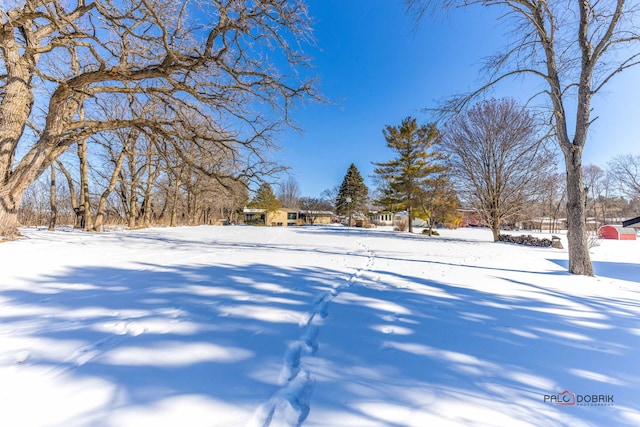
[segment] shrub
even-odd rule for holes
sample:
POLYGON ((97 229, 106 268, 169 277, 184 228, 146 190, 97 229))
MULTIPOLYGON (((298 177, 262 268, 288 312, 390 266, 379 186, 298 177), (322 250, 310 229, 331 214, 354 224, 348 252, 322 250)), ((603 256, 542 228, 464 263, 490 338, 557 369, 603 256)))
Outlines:
POLYGON ((394 222, 395 226, 394 231, 399 231, 403 232, 407 230, 408 228, 408 217, 402 216, 394 218, 394 222))

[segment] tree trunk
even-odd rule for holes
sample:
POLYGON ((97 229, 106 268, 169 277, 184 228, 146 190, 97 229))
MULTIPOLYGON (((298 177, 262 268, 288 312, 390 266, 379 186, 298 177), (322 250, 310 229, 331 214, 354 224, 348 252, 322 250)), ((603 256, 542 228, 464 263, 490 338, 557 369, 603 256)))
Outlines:
POLYGON ((56 226, 57 218, 56 188, 56 178, 55 163, 52 163, 50 170, 51 177, 50 184, 50 202, 51 212, 49 224, 48 229, 50 231, 54 231, 56 226))
POLYGON ((61 161, 57 160, 55 163, 57 164, 63 174, 64 174, 68 184, 70 195, 70 200, 72 209, 75 214, 74 221, 74 228, 79 228, 79 214, 78 199, 76 195, 73 179, 70 173, 61 161))
POLYGON ((128 209, 129 213, 128 222, 128 226, 130 229, 134 229, 136 225, 137 205, 137 190, 135 185, 132 181, 129 191, 129 207, 128 209))
POLYGON ((488 221, 492 234, 494 242, 496 242, 499 240, 500 232, 500 227, 501 219, 499 214, 498 216, 498 211, 497 207, 499 202, 494 201, 491 211, 489 215, 489 221, 488 221))
POLYGON ((177 216, 178 204, 178 200, 180 185, 180 181, 181 180, 177 179, 176 180, 173 193, 173 203, 171 211, 170 226, 173 227, 177 226, 177 216))
POLYGON ((81 226, 85 231, 90 231, 92 228, 92 217, 91 213, 89 189, 88 178, 88 170, 89 168, 87 156, 87 142, 85 138, 77 142, 80 171, 80 200, 79 205, 83 216, 83 220, 81 226))
POLYGON ((496 226, 494 223, 491 227, 492 234, 493 238, 493 241, 496 242, 499 240, 500 232, 499 226, 496 226))
POLYGON ((0 240, 4 239, 11 240, 16 238, 21 235, 18 230, 18 221, 17 217, 18 209, 22 196, 22 192, 18 193, 20 196, 14 196, 10 194, 5 194, 0 190, 0 240))
POLYGON ((144 204, 143 223, 143 227, 149 227, 151 222, 152 208, 152 190, 159 173, 159 169, 158 164, 154 165, 154 145, 150 145, 147 155, 146 164, 147 174, 146 172, 147 180, 145 184, 143 206, 144 204))
POLYGON ((32 78, 32 66, 30 61, 33 57, 30 52, 21 52, 21 47, 16 41, 19 33, 18 29, 6 22, 7 12, 3 2, 3 24, 0 30, 0 44, 2 48, 3 63, 2 94, 0 98, 0 241, 4 238, 11 239, 19 237, 17 214, 23 192, 28 185, 21 185, 12 183, 12 168, 14 167, 16 150, 25 128, 34 103, 34 96, 31 90, 32 78))
POLYGON ((114 169, 109 184, 105 190, 102 194, 99 201, 97 212, 93 226, 93 231, 103 231, 103 226, 105 213, 107 200, 108 197, 114 190, 118 181, 125 156, 125 150, 123 149, 120 154, 116 161, 114 169))
POLYGON ((127 195, 128 207, 127 206, 128 216, 127 223, 129 229, 134 229, 136 224, 137 208, 137 187, 138 183, 136 159, 137 140, 133 140, 127 154, 128 167, 130 179, 127 195))
POLYGON ((567 233, 569 256, 569 272, 573 274, 593 276, 593 270, 590 258, 587 237, 588 231, 586 225, 586 192, 583 186, 583 181, 581 159, 581 150, 574 150, 565 154, 567 185, 567 223, 568 233, 567 233))
POLYGON ((408 233, 413 233, 413 225, 411 209, 410 205, 407 209, 408 219, 408 233))
POLYGON ((187 223, 188 225, 193 226, 197 225, 197 215, 198 205, 199 201, 196 193, 189 190, 188 197, 188 201, 187 212, 188 216, 187 223))

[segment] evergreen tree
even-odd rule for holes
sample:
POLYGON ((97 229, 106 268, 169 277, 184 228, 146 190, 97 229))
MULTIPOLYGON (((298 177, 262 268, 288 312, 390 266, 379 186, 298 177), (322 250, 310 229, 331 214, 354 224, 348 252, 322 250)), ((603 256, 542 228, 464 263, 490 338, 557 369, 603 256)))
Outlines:
POLYGON ((351 226, 351 220, 354 214, 366 215, 368 211, 368 189, 357 167, 352 163, 349 167, 338 192, 336 199, 336 211, 338 215, 344 215, 349 217, 349 226, 351 226))
POLYGON ((439 173, 443 172, 444 168, 439 162, 444 157, 431 148, 441 140, 441 134, 434 124, 424 125, 419 126, 415 118, 407 117, 402 122, 400 126, 393 126, 387 125, 382 131, 389 148, 397 152, 398 157, 387 162, 381 163, 374 163, 377 167, 374 171, 386 185, 382 192, 382 196, 378 203, 393 209, 403 209, 407 211, 409 220, 408 231, 412 232, 412 218, 415 214, 414 209, 425 211, 423 202, 428 199, 426 193, 434 186, 439 173))
POLYGON ((277 211, 281 207, 281 203, 276 197, 270 184, 268 183, 263 183, 258 189, 255 196, 250 203, 249 207, 257 209, 261 209, 265 210, 265 215, 264 217, 265 225, 268 225, 268 217, 270 213, 277 211))

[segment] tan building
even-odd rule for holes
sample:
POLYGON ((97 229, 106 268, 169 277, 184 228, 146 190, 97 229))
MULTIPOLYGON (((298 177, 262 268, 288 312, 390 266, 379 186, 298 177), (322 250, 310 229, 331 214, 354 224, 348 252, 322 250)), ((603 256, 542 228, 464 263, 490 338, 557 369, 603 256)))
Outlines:
POLYGON ((522 221, 518 225, 519 228, 524 230, 545 231, 556 232, 560 230, 566 229, 566 218, 536 217, 538 218, 534 218, 522 221))
POLYGON ((267 213, 264 209, 248 209, 244 208, 244 219, 246 224, 256 224, 261 223, 267 226, 294 226, 299 225, 299 215, 297 210, 282 208, 276 211, 267 213))
POLYGON ((244 214, 244 222, 247 224, 273 226, 298 226, 312 224, 331 224, 334 214, 329 211, 310 211, 282 208, 274 212, 266 213, 264 209, 251 209, 245 208, 243 212, 244 214))
POLYGON ((317 224, 331 224, 334 217, 334 214, 330 211, 301 210, 298 214, 302 224, 312 225, 317 224))

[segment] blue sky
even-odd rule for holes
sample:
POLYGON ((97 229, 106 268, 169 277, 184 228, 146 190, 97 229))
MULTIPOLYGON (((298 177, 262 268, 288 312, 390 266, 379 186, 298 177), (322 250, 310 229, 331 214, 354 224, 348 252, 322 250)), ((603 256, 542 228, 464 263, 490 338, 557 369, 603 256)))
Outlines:
MULTIPOLYGON (((303 129, 303 133, 287 132, 280 141, 283 149, 277 156, 279 160, 292 168, 291 173, 297 180, 304 196, 319 196, 323 190, 340 184, 349 165, 354 162, 371 188, 372 162, 387 161, 395 155, 386 146, 382 133, 384 125, 396 125, 409 115, 416 117, 419 122, 429 122, 432 118, 424 110, 446 97, 477 88, 484 82, 481 72, 482 60, 505 45, 504 29, 497 21, 494 11, 483 8, 468 8, 451 12, 447 15, 425 17, 415 32, 413 17, 407 14, 402 0, 309 0, 310 13, 315 21, 316 48, 308 50, 314 61, 320 81, 320 90, 333 104, 308 104, 294 111, 294 118, 303 129)), ((596 121, 591 129, 590 138, 584 153, 584 164, 595 164, 603 167, 614 155, 640 152, 638 137, 640 130, 640 68, 635 68, 614 80, 604 95, 594 101, 596 121)), ((517 80, 503 85, 491 96, 511 96, 524 103, 535 90, 533 82, 517 80)))

